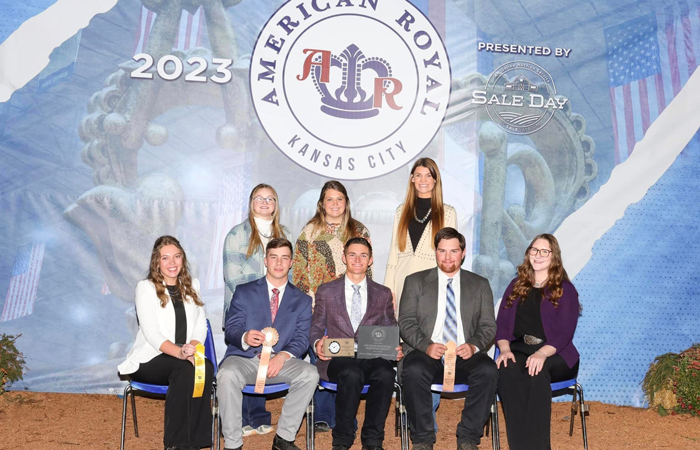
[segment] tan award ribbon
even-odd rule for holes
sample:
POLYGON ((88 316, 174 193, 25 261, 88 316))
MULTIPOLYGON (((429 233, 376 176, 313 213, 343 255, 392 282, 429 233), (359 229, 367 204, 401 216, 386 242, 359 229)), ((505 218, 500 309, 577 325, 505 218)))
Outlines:
POLYGON ((450 340, 445 344, 447 349, 444 355, 444 371, 443 388, 443 392, 449 392, 454 391, 456 363, 456 350, 457 346, 456 343, 450 340))
POLYGON ((263 343, 263 347, 261 355, 255 385, 254 393, 263 393, 267 377, 267 373, 272 347, 279 341, 279 335, 276 329, 268 327, 260 331, 265 335, 265 340, 263 343))
POLYGON ((197 398, 201 397, 203 393, 205 384, 205 350, 203 345, 200 343, 196 345, 196 350, 194 356, 195 367, 194 388, 192 397, 197 398))

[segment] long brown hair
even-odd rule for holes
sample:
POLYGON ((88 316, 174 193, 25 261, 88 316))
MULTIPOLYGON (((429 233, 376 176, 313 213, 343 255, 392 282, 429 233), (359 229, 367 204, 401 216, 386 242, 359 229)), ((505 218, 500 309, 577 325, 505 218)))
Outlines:
POLYGON ((444 227, 444 207, 442 191, 442 183, 440 173, 437 165, 433 159, 427 157, 418 159, 414 164, 411 170, 411 177, 409 179, 403 211, 399 220, 398 231, 398 245, 399 251, 404 251, 407 243, 408 228, 410 223, 413 219, 417 195, 412 179, 414 173, 417 167, 426 167, 435 181, 435 185, 432 191, 431 198, 431 207, 432 209, 430 222, 432 225, 432 235, 430 241, 432 243, 438 231, 444 227))
POLYGON ((259 231, 254 219, 254 213, 253 200, 257 193, 259 191, 266 188, 272 191, 275 200, 274 205, 275 209, 272 215, 272 223, 271 228, 272 234, 270 239, 285 237, 282 230, 279 219, 279 204, 278 195, 275 189, 271 186, 267 184, 261 183, 256 186, 251 192, 249 198, 249 213, 248 220, 251 227, 251 233, 246 254, 246 258, 250 258, 257 249, 259 247, 265 253, 259 234, 259 231))
POLYGON ((313 218, 307 224, 312 224, 313 228, 312 235, 314 236, 321 232, 326 227, 326 220, 323 205, 327 190, 335 190, 341 193, 345 198, 345 211, 338 231, 338 235, 342 242, 346 242, 350 238, 359 235, 362 224, 351 217, 350 201, 346 189, 343 184, 336 180, 332 180, 327 182, 323 185, 317 205, 317 210, 313 218))
POLYGON ((522 302, 526 299, 530 291, 534 285, 534 270, 530 262, 529 255, 529 251, 538 239, 544 239, 550 244, 551 254, 551 264, 548 270, 548 276, 543 291, 543 297, 548 299, 556 308, 558 305, 558 300, 563 296, 563 290, 562 285, 563 281, 570 281, 567 273, 563 267, 560 247, 556 238, 550 234, 540 234, 534 238, 526 250, 523 263, 517 267, 517 278, 511 294, 507 299, 506 308, 512 307, 513 301, 519 298, 522 302))
POLYGON ((168 245, 175 245, 182 254, 182 267, 177 278, 177 286, 183 301, 189 301, 190 297, 194 303, 199 306, 203 306, 203 303, 195 290, 192 286, 192 279, 185 252, 178 240, 171 236, 166 235, 158 238, 155 242, 151 256, 149 271, 147 278, 154 284, 158 298, 160 299, 161 307, 165 307, 169 300, 169 296, 166 292, 166 287, 162 273, 160 271, 160 252, 162 248, 168 245))

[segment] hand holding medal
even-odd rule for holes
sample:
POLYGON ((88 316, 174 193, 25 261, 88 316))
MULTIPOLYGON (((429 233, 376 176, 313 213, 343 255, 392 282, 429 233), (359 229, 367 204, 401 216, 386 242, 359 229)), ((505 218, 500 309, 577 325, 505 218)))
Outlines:
POLYGON ((265 340, 264 340, 255 385, 255 393, 263 393, 266 380, 272 347, 279 341, 279 335, 276 329, 268 327, 260 331, 265 335, 265 340))

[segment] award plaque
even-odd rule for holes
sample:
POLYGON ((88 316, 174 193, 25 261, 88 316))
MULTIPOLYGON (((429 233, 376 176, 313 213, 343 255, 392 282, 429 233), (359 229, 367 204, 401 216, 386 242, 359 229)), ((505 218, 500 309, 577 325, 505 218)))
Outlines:
POLYGON ((262 394, 264 391, 265 384, 267 379, 267 373, 272 347, 279 341, 279 335, 276 329, 268 327, 260 331, 265 335, 265 340, 263 343, 263 349, 260 358, 259 366, 255 384, 255 393, 262 394))
POLYGON ((397 326, 360 326, 358 330, 358 340, 357 359, 366 359, 381 358, 392 361, 396 361, 398 352, 396 348, 399 344, 399 330, 397 326))
POLYGON ((443 392, 450 392, 454 391, 455 375, 456 371, 456 350, 457 346, 455 342, 450 341, 445 344, 447 349, 444 355, 444 371, 443 388, 443 392))
POLYGON ((340 338, 326 338, 323 350, 326 357, 355 357, 354 343, 354 339, 340 338))

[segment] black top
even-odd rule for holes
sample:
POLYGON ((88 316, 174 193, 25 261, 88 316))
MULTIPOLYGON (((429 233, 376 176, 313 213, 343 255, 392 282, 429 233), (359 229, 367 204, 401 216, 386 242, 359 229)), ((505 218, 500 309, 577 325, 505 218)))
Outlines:
POLYGON ((520 301, 517 306, 514 328, 514 338, 521 339, 525 334, 546 340, 546 338, 541 319, 540 308, 542 300, 542 289, 533 287, 530 291, 525 301, 520 301))
POLYGON ((175 330, 175 344, 182 345, 186 343, 187 335, 187 328, 186 313, 179 289, 175 286, 166 285, 171 298, 175 312, 176 325, 175 330))
MULTIPOLYGON (((416 221, 414 217, 410 222, 408 227, 409 235, 414 252, 415 251, 422 235, 430 220, 430 216, 422 223, 416 221)), ((427 214, 431 207, 431 198, 416 198, 415 216, 422 220, 427 214)))

